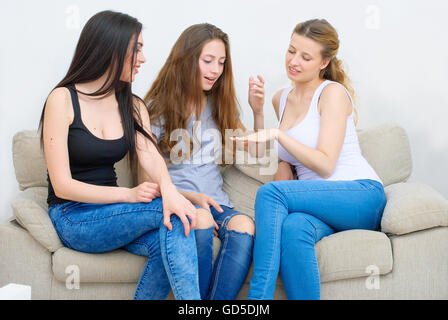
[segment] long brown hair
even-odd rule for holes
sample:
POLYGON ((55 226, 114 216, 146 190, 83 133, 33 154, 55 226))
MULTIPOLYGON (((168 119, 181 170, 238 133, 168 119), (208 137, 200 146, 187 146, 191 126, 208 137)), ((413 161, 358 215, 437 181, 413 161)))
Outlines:
MULTIPOLYGON (((232 150, 234 158, 235 153, 232 141, 225 141, 225 129, 245 129, 240 120, 240 107, 236 97, 230 51, 230 45, 228 35, 214 25, 204 23, 190 26, 180 36, 174 45, 164 65, 144 98, 145 103, 147 104, 151 122, 159 126, 163 126, 165 134, 159 138, 159 147, 167 155, 175 145, 177 141, 170 141, 170 133, 177 129, 186 129, 187 122, 191 115, 191 110, 186 107, 192 105, 198 120, 203 94, 200 81, 199 58, 205 44, 216 39, 220 40, 224 43, 226 58, 224 65, 223 72, 210 91, 205 93, 211 98, 213 108, 212 113, 213 118, 221 134, 223 150, 232 150)), ((222 161, 224 167, 225 161, 222 161)))
MULTIPOLYGON (((351 82, 342 65, 342 61, 337 58, 339 47, 339 41, 338 34, 334 27, 325 19, 313 19, 297 24, 293 32, 313 40, 321 44, 323 48, 321 54, 324 60, 328 59, 330 61, 326 68, 320 72, 320 78, 341 83, 348 90, 354 102, 355 98, 354 91, 351 82)), ((355 124, 358 122, 358 116, 356 108, 354 106, 355 124)))

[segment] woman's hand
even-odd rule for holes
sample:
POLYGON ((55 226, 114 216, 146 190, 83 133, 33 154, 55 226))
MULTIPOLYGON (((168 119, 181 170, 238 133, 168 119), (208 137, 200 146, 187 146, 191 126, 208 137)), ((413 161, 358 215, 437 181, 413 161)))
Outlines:
POLYGON ((264 97, 265 90, 264 87, 264 79, 260 76, 258 75, 257 77, 259 81, 256 80, 252 77, 250 77, 249 82, 249 92, 248 97, 249 95, 248 101, 253 111, 254 115, 261 114, 263 113, 264 97))
POLYGON ((246 144, 259 143, 263 143, 277 139, 279 135, 280 131, 280 130, 276 128, 271 128, 273 129, 269 129, 261 130, 255 133, 250 134, 246 136, 238 137, 231 137, 232 140, 237 141, 242 141, 246 146, 246 144))
POLYGON ((223 210, 217 202, 211 197, 205 194, 201 193, 199 193, 191 192, 189 196, 190 201, 194 204, 199 206, 207 210, 209 210, 210 206, 214 207, 218 212, 222 213, 224 211, 223 210))
POLYGON ((164 224, 171 232, 172 228, 172 225, 170 221, 170 216, 173 214, 177 215, 183 223, 185 231, 185 235, 188 237, 191 229, 195 228, 197 219, 196 213, 196 209, 191 202, 181 195, 173 184, 171 184, 162 187, 161 190, 163 204, 163 208, 164 224), (191 225, 187 218, 188 216, 191 221, 191 225))
POLYGON ((136 187, 131 189, 129 189, 128 201, 126 202, 133 203, 141 203, 139 202, 148 203, 150 202, 154 199, 161 196, 159 187, 157 184, 149 182, 143 182, 136 187))

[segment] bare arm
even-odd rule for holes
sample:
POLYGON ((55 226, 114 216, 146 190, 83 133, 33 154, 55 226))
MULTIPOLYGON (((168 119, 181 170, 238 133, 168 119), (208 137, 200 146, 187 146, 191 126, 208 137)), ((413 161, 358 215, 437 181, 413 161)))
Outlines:
POLYGON ((324 178, 328 178, 334 171, 343 143, 345 136, 347 118, 352 111, 352 106, 349 98, 344 89, 339 86, 334 84, 325 88, 321 96, 319 104, 321 111, 320 130, 318 144, 316 149, 311 148, 301 143, 277 128, 264 130, 243 138, 236 138, 235 140, 254 142, 262 142, 277 139, 280 144, 295 158, 305 166, 318 174, 324 178))
MULTIPOLYGON (((163 202, 164 218, 164 224, 172 231, 172 226, 170 221, 170 217, 173 213, 178 216, 184 225, 185 231, 185 235, 188 236, 190 229, 195 227, 196 223, 196 209, 176 188, 172 182, 166 165, 162 156, 158 151, 154 144, 141 133, 137 131, 136 140, 136 148, 140 167, 143 171, 143 177, 147 177, 151 181, 159 185, 163 202), (191 227, 187 218, 188 216, 191 220, 191 227)), ((142 128, 149 134, 151 133, 150 126, 150 120, 149 115, 143 102, 139 101, 139 111, 142 123, 141 124, 142 128)))

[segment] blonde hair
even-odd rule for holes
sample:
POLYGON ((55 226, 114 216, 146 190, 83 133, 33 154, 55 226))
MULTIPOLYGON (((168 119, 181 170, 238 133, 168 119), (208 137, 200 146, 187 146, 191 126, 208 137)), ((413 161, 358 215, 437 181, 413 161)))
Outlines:
MULTIPOLYGON (((355 101, 354 91, 349 78, 345 72, 342 65, 342 61, 337 58, 339 47, 339 41, 338 34, 334 27, 329 22, 324 19, 313 19, 297 24, 293 32, 293 35, 295 33, 311 39, 321 44, 323 48, 321 54, 324 60, 329 60, 329 63, 325 69, 321 70, 320 74, 320 78, 337 82, 342 84, 349 92, 353 101, 355 101)), ((358 114, 355 104, 354 106, 354 120, 356 125, 358 121, 358 114)))

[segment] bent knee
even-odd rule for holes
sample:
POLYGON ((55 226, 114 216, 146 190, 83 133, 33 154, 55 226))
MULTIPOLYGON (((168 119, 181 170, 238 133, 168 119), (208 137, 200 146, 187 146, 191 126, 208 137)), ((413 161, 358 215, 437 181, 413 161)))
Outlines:
POLYGON ((212 214, 207 210, 202 208, 198 208, 196 212, 197 214, 196 229, 206 229, 214 226, 214 220, 212 214))
POLYGON ((227 225, 227 229, 230 230, 247 233, 251 235, 255 235, 255 228, 254 221, 249 217, 244 215, 238 214, 240 215, 236 215, 230 219, 227 225))

